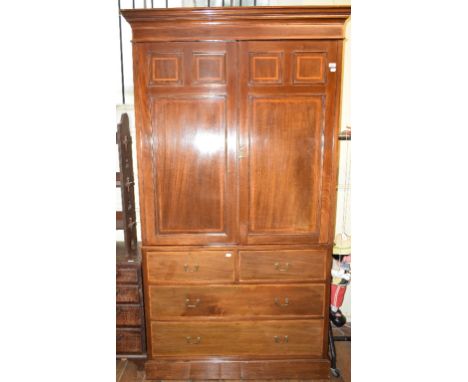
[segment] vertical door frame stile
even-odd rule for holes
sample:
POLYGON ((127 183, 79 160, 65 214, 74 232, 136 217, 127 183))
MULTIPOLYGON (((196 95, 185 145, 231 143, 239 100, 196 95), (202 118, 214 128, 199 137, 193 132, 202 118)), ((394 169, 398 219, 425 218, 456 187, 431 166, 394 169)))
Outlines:
POLYGON ((335 73, 334 80, 335 91, 333 95, 333 136, 331 141, 332 147, 330 151, 332 156, 331 161, 331 182, 329 196, 330 201, 329 212, 330 216, 328 228, 328 239, 329 247, 327 257, 326 269, 328 269, 326 283, 329 287, 325 290, 325 301, 328 302, 325 309, 323 355, 324 357, 328 357, 329 338, 328 337, 328 328, 331 324, 328 319, 330 306, 331 284, 332 279, 331 274, 332 264, 333 246, 336 218, 336 211, 338 176, 339 152, 339 141, 338 139, 340 127, 341 111, 341 100, 343 68, 343 39, 334 40, 336 45, 334 58, 338 69, 335 73))
MULTIPOLYGON (((148 150, 152 151, 153 139, 149 142, 142 138, 148 133, 144 133, 145 126, 150 127, 148 113, 148 105, 142 101, 149 101, 146 92, 147 75, 146 71, 139 70, 143 58, 142 47, 145 43, 132 41, 133 63, 134 91, 135 103, 134 101, 137 156, 140 208, 141 236, 142 244, 147 241, 146 207, 145 196, 145 176, 143 176, 144 151, 148 150), (151 147, 147 147, 149 143, 151 147)), ((142 270, 143 292, 145 304, 145 321, 146 343, 147 354, 152 354, 151 327, 151 321, 148 312, 148 272, 147 257, 143 249, 142 251, 142 270)))
MULTIPOLYGON (((230 170, 235 171, 236 194, 234 203, 235 203, 234 213, 235 229, 233 242, 237 245, 241 244, 241 237, 240 204, 240 162, 239 158, 240 148, 240 101, 241 91, 240 93, 241 74, 239 70, 233 70, 228 74, 233 76, 232 102, 234 102, 233 112, 235 116, 233 120, 234 124, 231 129, 230 134, 234 134, 234 138, 231 146, 234 151, 234 162, 235 168, 230 170)), ((240 41, 233 41, 228 43, 231 51, 234 67, 237 68, 241 65, 239 56, 240 48, 239 50, 240 41)), ((240 278, 240 257, 238 248, 231 251, 234 257, 233 261, 234 267, 234 283, 238 285, 240 278)))
MULTIPOLYGON (((231 243, 228 244, 240 244, 239 197, 240 190, 239 179, 239 161, 238 157, 239 153, 239 106, 240 96, 239 92, 240 74, 238 70, 230 69, 227 63, 227 58, 232 64, 232 68, 239 68, 239 50, 237 41, 226 41, 226 51, 227 55, 226 62, 226 72, 227 80, 226 93, 227 103, 232 106, 227 108, 226 113, 230 110, 233 115, 230 119, 226 117, 226 121, 231 120, 232 125, 227 127, 228 143, 228 150, 232 151, 231 155, 234 159, 229 170, 234 172, 235 188, 235 196, 232 201, 234 205, 231 212, 232 216, 231 221, 234 223, 231 243)), ((237 264, 238 251, 234 251, 234 264, 237 264)), ((235 268, 235 277, 238 278, 238 270, 235 268)), ((227 160, 229 163, 229 155, 227 155, 227 160)), ((228 176, 226 180, 232 179, 228 176)))
POLYGON ((237 41, 237 56, 240 79, 245 79, 245 81, 240 80, 237 87, 238 93, 237 113, 238 117, 238 145, 237 149, 238 165, 238 187, 239 191, 238 196, 238 200, 239 230, 239 242, 245 244, 248 232, 248 216, 244 216, 245 210, 241 208, 242 203, 248 203, 248 192, 247 195, 247 202, 245 199, 246 190, 243 191, 241 186, 245 177, 246 172, 245 167, 247 170, 247 180, 249 168, 248 163, 250 154, 249 153, 250 144, 248 136, 245 137, 244 131, 247 127, 247 115, 246 108, 242 107, 245 101, 242 97, 245 92, 244 88, 248 85, 248 66, 244 61, 244 47, 247 43, 244 41, 237 41), (241 157, 241 152, 244 156, 241 157))

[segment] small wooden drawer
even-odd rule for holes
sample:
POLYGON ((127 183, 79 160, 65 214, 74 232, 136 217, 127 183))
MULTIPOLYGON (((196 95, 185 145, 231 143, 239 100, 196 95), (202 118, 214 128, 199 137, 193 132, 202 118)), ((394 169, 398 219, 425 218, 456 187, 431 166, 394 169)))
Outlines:
POLYGON ((116 320, 117 326, 140 326, 142 323, 142 318, 141 309, 140 305, 117 305, 116 310, 116 320))
POLYGON ((125 284, 134 284, 138 283, 138 273, 136 268, 126 268, 118 266, 116 270, 116 283, 125 284))
POLYGON ((223 285, 201 286, 149 286, 149 305, 150 319, 192 319, 197 317, 204 318, 233 318, 283 316, 299 316, 324 317, 325 284, 315 284, 295 285, 288 284, 284 285, 223 285))
POLYGON ((140 330, 131 330, 117 329, 116 338, 116 352, 121 354, 132 353, 141 353, 143 349, 143 345, 142 338, 140 330))
POLYGON ((119 303, 134 303, 136 304, 140 302, 140 295, 138 286, 128 285, 124 286, 118 285, 116 288, 116 302, 119 303))
POLYGON ((270 281, 325 281, 327 272, 326 265, 326 258, 327 254, 326 250, 313 250, 308 250, 246 251, 239 251, 240 261, 240 281, 250 282, 255 281, 265 282, 270 281))
POLYGON ((234 281, 234 255, 232 251, 202 251, 184 252, 153 252, 147 253, 147 261, 148 283, 198 283, 229 282, 234 281))
POLYGON ((290 355, 311 356, 322 356, 324 322, 321 318, 315 320, 238 321, 230 322, 174 322, 152 321, 151 326, 153 356, 228 356, 232 355, 249 356, 286 356, 290 355))

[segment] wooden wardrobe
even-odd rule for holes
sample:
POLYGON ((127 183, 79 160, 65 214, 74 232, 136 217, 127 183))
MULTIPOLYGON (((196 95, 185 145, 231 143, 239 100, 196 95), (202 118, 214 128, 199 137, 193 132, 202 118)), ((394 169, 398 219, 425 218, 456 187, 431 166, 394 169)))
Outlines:
POLYGON ((239 8, 187 8, 126 10, 121 12, 132 27, 139 186, 140 196, 145 306, 146 314, 148 359, 146 366, 146 379, 327 379, 329 374, 328 347, 328 317, 330 270, 335 218, 338 153, 338 141, 344 24, 350 13, 350 7, 245 7, 239 8))

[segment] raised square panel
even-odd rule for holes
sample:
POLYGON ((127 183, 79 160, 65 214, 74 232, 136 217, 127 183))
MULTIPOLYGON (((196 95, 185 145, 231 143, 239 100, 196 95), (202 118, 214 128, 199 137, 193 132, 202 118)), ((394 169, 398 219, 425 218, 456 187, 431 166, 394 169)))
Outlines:
POLYGON ((293 75, 294 83, 325 83, 325 54, 321 53, 317 53, 311 52, 310 53, 304 52, 299 53, 297 52, 293 54, 294 71, 293 75))
POLYGON ((156 180, 158 199, 157 209, 159 234, 186 234, 221 233, 225 232, 225 208, 227 170, 226 163, 227 150, 226 145, 227 127, 225 119, 226 111, 226 97, 211 97, 194 95, 176 98, 155 98, 153 105, 154 120, 153 125, 153 134, 162 142, 168 143, 157 147, 154 170, 157 175, 156 180))
POLYGON ((273 96, 250 97, 249 102, 249 112, 250 116, 249 137, 251 142, 255 142, 249 149, 248 177, 249 197, 248 201, 249 217, 249 234, 274 236, 289 235, 307 235, 311 237, 318 234, 320 217, 322 157, 321 139, 324 120, 323 112, 324 98, 320 95, 300 96, 277 94, 273 96))
POLYGON ((270 83, 282 83, 283 59, 283 53, 250 53, 250 59, 249 57, 250 65, 249 71, 250 73, 250 82, 255 84, 270 83))
POLYGON ((194 55, 193 65, 194 67, 193 77, 194 79, 194 83, 211 83, 209 84, 217 83, 221 84, 225 83, 225 54, 210 54, 198 53, 194 55))
POLYGON ((177 54, 160 54, 156 55, 150 55, 150 78, 149 85, 173 85, 182 83, 182 59, 181 55, 177 54))

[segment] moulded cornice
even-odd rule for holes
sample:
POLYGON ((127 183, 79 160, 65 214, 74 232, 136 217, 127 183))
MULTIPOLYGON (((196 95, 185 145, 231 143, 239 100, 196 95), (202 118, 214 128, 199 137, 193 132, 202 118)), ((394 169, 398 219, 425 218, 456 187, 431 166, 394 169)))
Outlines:
POLYGON ((132 26, 134 42, 168 41, 223 40, 276 39, 280 38, 285 39, 340 39, 344 37, 343 24, 351 13, 351 6, 296 6, 290 7, 280 6, 278 7, 235 7, 140 9, 121 10, 121 13, 132 26))

